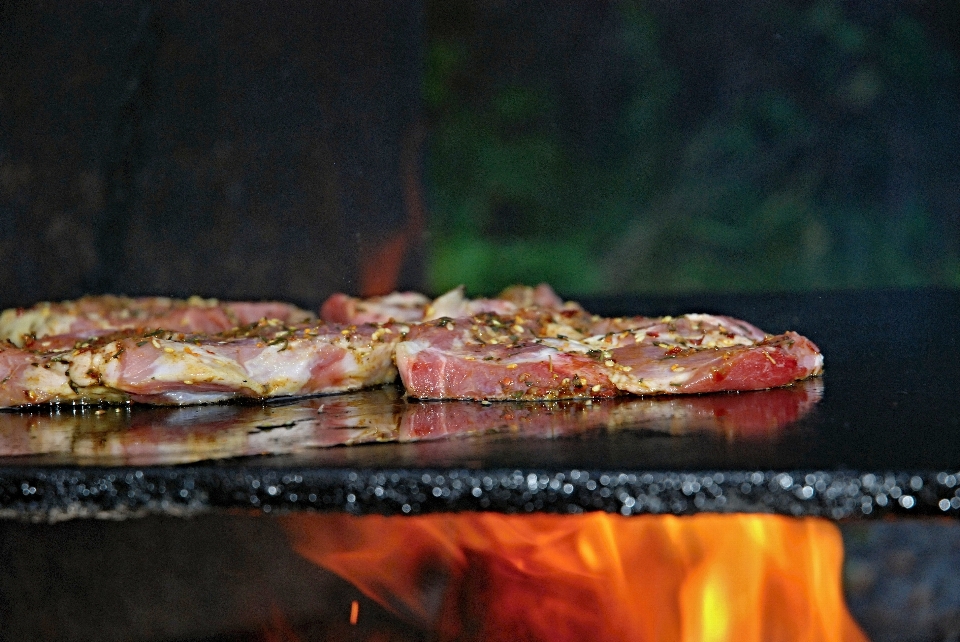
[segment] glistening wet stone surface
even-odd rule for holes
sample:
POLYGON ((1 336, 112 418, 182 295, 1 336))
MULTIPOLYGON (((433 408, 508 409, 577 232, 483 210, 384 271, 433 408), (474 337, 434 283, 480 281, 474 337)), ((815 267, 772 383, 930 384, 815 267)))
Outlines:
MULTIPOLYGON (((637 419, 565 430, 563 411, 548 434, 529 435, 517 429, 445 439, 282 450, 278 455, 205 460, 176 465, 83 457, 67 452, 3 458, 0 462, 0 515, 41 520, 83 516, 117 516, 151 514, 192 514, 216 509, 251 508, 263 511, 310 510, 395 514, 469 510, 566 513, 597 510, 619 513, 768 512, 846 519, 898 515, 960 515, 960 416, 956 400, 960 389, 959 294, 953 290, 663 299, 626 299, 585 302, 588 308, 603 314, 676 314, 686 311, 718 312, 742 317, 773 333, 793 328, 819 344, 827 361, 818 402, 769 430, 740 430, 745 420, 731 419, 704 428, 702 415, 676 412, 661 420, 637 419)), ((768 393, 750 393, 749 405, 763 405, 768 393)), ((0 422, 13 421, 14 414, 3 413, 0 422)))
POLYGON ((637 473, 579 470, 549 471, 442 469, 327 470, 294 472, 260 467, 238 471, 210 466, 167 469, 148 468, 125 472, 106 469, 45 470, 41 468, 20 470, 14 482, 0 484, 1 517, 54 521, 78 517, 129 517, 147 514, 191 515, 215 509, 252 508, 267 513, 292 510, 343 511, 355 514, 415 514, 456 511, 539 512, 573 514, 596 510, 622 514, 692 514, 698 512, 755 512, 842 519, 897 515, 960 515, 960 489, 956 488, 959 473, 888 474, 810 471, 725 471, 686 473, 656 472, 637 473))

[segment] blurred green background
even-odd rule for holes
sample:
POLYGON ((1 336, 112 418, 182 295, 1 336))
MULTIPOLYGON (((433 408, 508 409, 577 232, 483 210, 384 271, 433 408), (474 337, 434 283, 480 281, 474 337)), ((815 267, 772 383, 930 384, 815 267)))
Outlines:
POLYGON ((790 2, 688 3, 662 2, 558 3, 547 8, 537 3, 467 0, 428 0, 425 98, 428 112, 429 290, 438 292, 463 283, 471 294, 492 293, 511 283, 548 281, 565 294, 775 291, 929 285, 960 287, 960 101, 958 97, 960 3, 790 2))

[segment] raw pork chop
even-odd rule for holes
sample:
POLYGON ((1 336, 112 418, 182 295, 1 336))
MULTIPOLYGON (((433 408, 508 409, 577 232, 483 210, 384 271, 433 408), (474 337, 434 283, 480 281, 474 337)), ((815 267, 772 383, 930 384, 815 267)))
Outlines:
POLYGON ((141 332, 127 331, 76 343, 72 350, 32 350, 10 346, 0 349, 0 407, 46 403, 80 402, 84 403, 133 401, 155 404, 184 404, 213 402, 236 398, 267 398, 344 392, 394 381, 396 372, 391 358, 401 329, 374 325, 353 326, 305 324, 287 326, 273 319, 214 335, 187 335, 168 331, 141 332))
POLYGON ((397 344, 395 360, 408 394, 414 398, 495 400, 518 399, 555 399, 611 396, 619 393, 609 378, 610 370, 588 354, 590 347, 578 349, 573 341, 537 337, 531 329, 532 323, 518 317, 513 319, 492 314, 483 314, 457 320, 446 318, 413 326, 404 340, 397 344))
POLYGON ((618 330, 577 340, 557 331, 576 333, 588 328, 562 325, 569 320, 554 314, 520 314, 511 318, 490 314, 458 319, 445 318, 416 326, 396 347, 396 362, 409 396, 430 399, 553 399, 608 396, 622 392, 637 394, 669 394, 774 388, 821 373, 823 356, 811 341, 792 332, 774 337, 735 319, 707 315, 687 315, 679 318, 596 320, 595 325, 617 326, 618 330))
POLYGON ((332 294, 323 304, 320 312, 322 320, 333 323, 385 323, 390 321, 405 322, 415 322, 423 319, 424 311, 430 302, 430 298, 415 292, 395 292, 388 295, 363 299, 353 297, 340 293, 332 294))
POLYGON ((524 308, 560 309, 580 307, 572 303, 564 303, 548 284, 543 283, 535 287, 515 285, 507 288, 493 299, 467 299, 462 285, 432 301, 424 295, 413 292, 397 292, 387 295, 362 299, 339 293, 331 295, 321 306, 321 319, 334 323, 384 323, 392 320, 399 322, 416 322, 444 317, 463 317, 488 312, 512 314, 524 308))
POLYGON ((159 329, 189 333, 214 333, 253 323, 265 318, 277 319, 285 323, 299 323, 311 321, 316 315, 289 304, 278 302, 225 302, 197 297, 181 300, 159 297, 132 298, 103 295, 56 303, 44 302, 27 309, 9 309, 0 314, 0 340, 8 340, 21 348, 32 340, 55 336, 77 340, 108 334, 117 330, 138 329, 150 330, 159 329))
POLYGON ((536 310, 545 311, 574 310, 583 312, 578 304, 571 302, 565 303, 552 289, 548 284, 543 283, 535 287, 515 285, 507 288, 496 297, 491 299, 467 299, 464 294, 464 287, 460 286, 435 299, 426 309, 423 318, 428 321, 445 317, 454 318, 467 317, 484 313, 493 313, 503 315, 512 315, 524 310, 532 311, 536 310))

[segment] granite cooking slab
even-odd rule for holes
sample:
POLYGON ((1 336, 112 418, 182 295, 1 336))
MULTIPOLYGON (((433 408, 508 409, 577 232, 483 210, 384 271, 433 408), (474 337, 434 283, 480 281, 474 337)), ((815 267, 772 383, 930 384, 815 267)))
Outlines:
POLYGON ((960 297, 956 291, 925 290, 761 296, 593 299, 584 305, 600 314, 676 314, 691 310, 724 313, 744 318, 773 333, 793 329, 812 338, 826 355, 824 378, 782 390, 695 397, 530 404, 419 403, 406 401, 396 387, 266 406, 221 406, 175 409, 62 408, 0 415, 0 516, 30 520, 192 513, 232 509, 263 511, 312 510, 397 514, 466 510, 575 512, 601 510, 624 514, 746 511, 863 519, 887 514, 960 515, 960 417, 956 401, 960 387, 960 352, 957 345, 960 297))

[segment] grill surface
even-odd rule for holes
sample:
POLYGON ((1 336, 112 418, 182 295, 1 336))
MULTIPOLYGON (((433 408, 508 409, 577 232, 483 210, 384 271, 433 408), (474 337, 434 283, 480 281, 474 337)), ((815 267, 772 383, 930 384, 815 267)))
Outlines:
MULTIPOLYGON (((186 464, 168 464, 169 458, 128 463, 110 458, 63 454, 0 458, 0 515, 41 520, 83 516, 195 513, 228 508, 250 508, 265 511, 308 509, 399 514, 460 510, 579 512, 597 509, 625 514, 753 511, 849 518, 890 514, 960 514, 960 419, 955 400, 960 384, 960 350, 958 346, 960 295, 953 290, 653 299, 607 299, 584 302, 587 308, 602 314, 674 314, 698 310, 740 316, 773 333, 793 329, 812 338, 824 351, 826 366, 821 399, 805 416, 765 436, 735 437, 670 418, 671 435, 647 421, 610 428, 555 430, 570 435, 547 439, 501 434, 412 443, 391 443, 312 449, 280 455, 218 459, 186 464)), ((13 431, 22 413, 1 413, 0 433, 13 431)), ((133 420, 179 412, 135 409, 128 414, 133 420)), ((185 431, 190 429, 189 415, 179 411, 185 431)), ((751 393, 760 405, 768 393, 751 393)))

